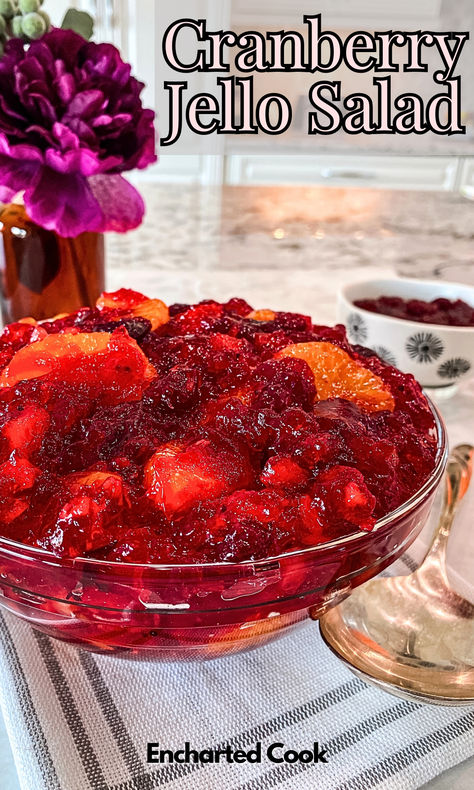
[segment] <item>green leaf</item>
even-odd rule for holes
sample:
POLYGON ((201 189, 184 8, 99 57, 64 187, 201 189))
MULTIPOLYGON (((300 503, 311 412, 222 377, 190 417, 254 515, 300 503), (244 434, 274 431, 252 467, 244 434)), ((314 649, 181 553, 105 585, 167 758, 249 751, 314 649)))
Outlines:
POLYGON ((66 13, 61 25, 61 29, 72 30, 80 35, 87 40, 91 38, 93 33, 94 21, 92 17, 88 13, 71 8, 66 13))

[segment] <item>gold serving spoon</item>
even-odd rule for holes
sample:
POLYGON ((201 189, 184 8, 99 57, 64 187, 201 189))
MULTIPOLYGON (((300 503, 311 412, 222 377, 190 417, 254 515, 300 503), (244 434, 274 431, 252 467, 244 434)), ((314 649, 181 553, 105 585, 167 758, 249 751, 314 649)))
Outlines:
POLYGON ((457 507, 468 488, 472 472, 474 446, 463 444, 453 448, 447 464, 445 497, 439 523, 424 561, 415 572, 407 576, 374 579, 357 588, 346 600, 326 613, 320 620, 320 631, 328 646, 360 678, 395 695, 419 701, 443 705, 461 705, 474 704, 474 605, 454 591, 449 584, 446 568, 446 547, 457 507))

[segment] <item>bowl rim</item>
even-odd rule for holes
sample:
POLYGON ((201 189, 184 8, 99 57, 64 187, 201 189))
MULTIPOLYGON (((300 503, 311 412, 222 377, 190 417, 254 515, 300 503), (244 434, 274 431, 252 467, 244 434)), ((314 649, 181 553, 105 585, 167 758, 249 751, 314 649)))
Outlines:
POLYGON ((74 558, 58 557, 48 550, 22 543, 0 536, 0 551, 5 547, 12 555, 26 550, 29 555, 34 555, 50 564, 73 568, 78 564, 107 568, 125 568, 133 573, 133 569, 167 571, 183 569, 228 569, 260 567, 288 558, 305 556, 330 549, 342 547, 364 537, 369 538, 389 524, 396 521, 408 513, 427 497, 438 485, 444 472, 448 456, 448 439, 446 426, 439 410, 430 398, 423 393, 434 419, 437 442, 435 464, 429 476, 418 490, 407 500, 397 508, 376 521, 373 529, 369 531, 361 530, 338 538, 301 549, 297 549, 255 560, 246 560, 235 562, 159 563, 129 563, 118 560, 106 560, 79 556, 74 558))
POLYGON ((437 285, 459 286, 471 291, 474 301, 474 286, 464 284, 453 281, 438 280, 402 277, 396 278, 372 278, 348 283, 339 289, 339 296, 347 302, 351 307, 367 316, 380 320, 413 326, 413 328, 422 327, 432 328, 440 332, 453 333, 453 332, 470 334, 474 332, 474 326, 455 326, 451 325, 417 321, 413 319, 403 318, 388 315, 371 311, 354 304, 353 299, 346 294, 348 290, 356 286, 362 286, 370 284, 378 284, 415 283, 429 286, 437 285))

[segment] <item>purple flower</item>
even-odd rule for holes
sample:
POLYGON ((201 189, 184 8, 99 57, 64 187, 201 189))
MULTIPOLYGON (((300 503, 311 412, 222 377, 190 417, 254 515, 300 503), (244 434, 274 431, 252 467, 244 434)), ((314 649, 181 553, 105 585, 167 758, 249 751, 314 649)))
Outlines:
POLYGON ((22 41, 14 38, 8 42, 0 64, 0 201, 9 202, 15 194, 24 190, 25 207, 31 219, 39 225, 66 237, 75 236, 84 231, 126 231, 139 225, 143 217, 144 205, 139 193, 119 174, 136 168, 143 169, 156 160, 155 145, 154 112, 143 108, 140 95, 144 85, 131 76, 131 67, 123 62, 117 49, 111 45, 90 43, 70 30, 55 29, 25 49, 22 41))

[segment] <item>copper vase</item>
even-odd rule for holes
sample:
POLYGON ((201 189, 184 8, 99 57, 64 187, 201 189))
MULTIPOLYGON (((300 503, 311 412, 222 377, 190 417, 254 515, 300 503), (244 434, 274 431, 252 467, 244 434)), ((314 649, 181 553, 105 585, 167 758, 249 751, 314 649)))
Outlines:
POLYGON ((83 306, 92 306, 104 287, 104 235, 97 233, 84 233, 74 238, 62 238, 53 231, 43 229, 30 220, 23 205, 17 202, 6 205, 0 205, 0 229, 1 233, 0 254, 1 304, 3 322, 8 323, 30 316, 38 320, 48 318, 60 313, 73 311, 83 306))

